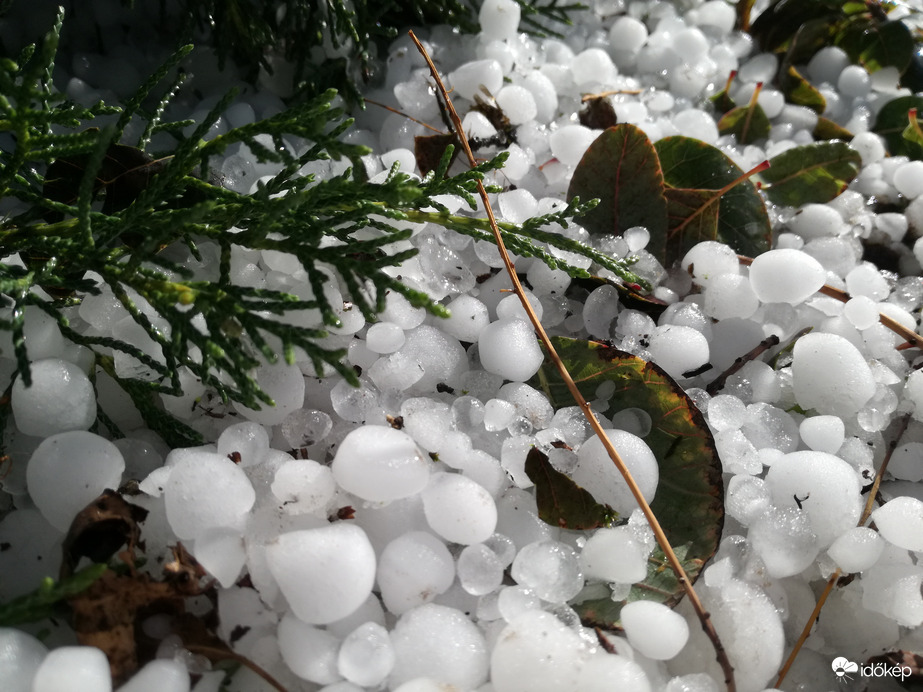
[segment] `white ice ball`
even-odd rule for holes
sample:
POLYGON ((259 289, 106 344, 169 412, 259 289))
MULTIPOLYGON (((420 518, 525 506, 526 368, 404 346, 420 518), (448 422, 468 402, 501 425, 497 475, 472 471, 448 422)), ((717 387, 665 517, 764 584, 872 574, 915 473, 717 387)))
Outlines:
POLYGON ((190 692, 190 673, 186 666, 183 662, 173 659, 155 659, 147 664, 132 676, 130 680, 119 688, 117 692, 190 692))
POLYGON ((826 548, 841 534, 856 525, 861 511, 861 485, 859 475, 855 469, 843 459, 824 452, 814 451, 797 451, 785 455, 774 461, 766 476, 766 482, 771 491, 774 503, 779 507, 796 507, 796 496, 801 504, 801 510, 811 518, 811 527, 817 536, 819 549, 826 548))
POLYGON ((691 327, 679 325, 663 325, 655 328, 651 334, 648 349, 653 361, 675 379, 687 377, 709 361, 709 343, 705 336, 699 331, 691 327))
POLYGON ((32 384, 27 388, 21 376, 16 378, 11 393, 11 405, 17 428, 26 435, 44 437, 72 430, 88 430, 96 418, 96 399, 93 387, 83 370, 71 363, 55 358, 34 361, 30 365, 32 384))
POLYGON ((454 92, 466 99, 473 100, 475 94, 479 92, 481 84, 492 94, 498 93, 503 84, 503 71, 500 63, 492 59, 474 61, 463 64, 449 75, 449 82, 454 92))
POLYGON ((365 500, 380 502, 393 500, 417 494, 426 486, 430 476, 431 462, 420 450, 410 436, 403 432, 387 426, 363 426, 350 432, 340 444, 332 463, 333 476, 342 488, 365 500))
POLYGON ((662 603, 641 600, 628 603, 621 610, 620 618, 630 644, 643 655, 654 660, 668 660, 676 656, 685 645, 689 636, 688 624, 684 618, 662 603))
POLYGON ((533 329, 529 323, 519 319, 500 319, 486 326, 478 336, 479 353, 482 366, 486 371, 509 380, 521 382, 528 380, 539 370, 544 358, 533 329))
POLYGON ((876 389, 876 383, 866 360, 855 346, 842 336, 828 333, 809 333, 797 340, 793 350, 792 372, 795 397, 799 405, 805 409, 814 409, 820 413, 841 416, 852 416, 873 397, 876 389))
POLYGON ((451 586, 455 576, 455 566, 452 556, 442 540, 425 531, 410 531, 391 541, 382 551, 378 565, 377 578, 385 607, 392 613, 399 615, 415 607, 428 603, 451 586))
POLYGON ((576 692, 580 663, 585 651, 584 643, 574 629, 569 628, 551 613, 538 610, 529 610, 513 618, 500 634, 491 655, 491 681, 496 692, 576 692))
POLYGON ((841 534, 831 545, 828 550, 828 554, 846 574, 861 572, 871 567, 877 562, 885 547, 885 541, 879 533, 867 527, 855 527, 841 534))
POLYGON ((203 451, 189 455, 172 468, 164 490, 164 494, 167 518, 173 531, 182 539, 194 539, 208 529, 216 527, 224 527, 242 530, 247 517, 256 497, 252 484, 243 469, 225 456, 203 451))
POLYGON ((299 678, 320 684, 330 684, 340 679, 337 667, 337 656, 340 643, 338 639, 328 632, 304 622, 290 612, 282 618, 277 631, 279 650, 285 663, 299 678))
POLYGON ((31 687, 32 692, 62 692, 62 690, 76 690, 98 692, 111 692, 112 682, 108 659, 101 649, 90 646, 65 646, 50 651, 38 668, 31 687))
POLYGON ((686 253, 681 262, 682 270, 691 272, 694 282, 702 286, 707 286, 711 279, 720 275, 739 273, 739 261, 735 252, 728 246, 715 241, 705 241, 695 245, 686 253))
POLYGON ((297 365, 289 365, 281 360, 274 364, 261 365, 255 372, 254 376, 258 385, 274 402, 274 406, 263 404, 259 410, 249 408, 239 403, 234 404, 235 409, 248 420, 271 426, 281 423, 289 414, 303 406, 305 387, 303 374, 297 365))
POLYGON ((521 15, 521 6, 513 0, 485 0, 480 9, 478 18, 481 30, 481 36, 484 41, 513 39, 516 35, 521 15))
MULTIPOLYGON (((622 516, 628 516, 637 507, 637 503, 624 480, 607 453, 600 438, 594 435, 579 448, 577 464, 571 476, 576 483, 586 489, 600 502, 608 504, 622 516)), ((624 430, 606 430, 606 435, 632 475, 645 499, 650 503, 655 495, 659 478, 659 467, 655 456, 643 439, 624 430)))
POLYGON ((633 584, 644 580, 647 574, 647 549, 633 538, 631 531, 628 527, 618 527, 609 529, 603 528, 597 530, 587 541, 580 555, 580 563, 585 576, 589 579, 626 584, 633 584))
POLYGON ((32 635, 15 628, 0 628, 0 688, 7 692, 30 692, 32 688, 32 680, 41 663, 48 652, 48 648, 32 635))
POLYGON ((422 494, 424 512, 429 525, 436 533, 449 542, 468 545, 485 541, 494 533, 497 521, 497 510, 493 499, 487 490, 470 478, 456 473, 441 473, 433 476, 422 494))
POLYGON ((375 579, 376 565, 375 553, 364 531, 358 526, 344 522, 337 522, 325 527, 288 532, 279 536, 266 547, 266 557, 269 569, 296 616, 304 622, 312 624, 326 624, 347 616, 362 605, 369 595, 375 579))
POLYGON ((914 551, 923 551, 923 503, 918 499, 908 496, 900 496, 891 499, 872 513, 871 518, 884 538, 889 542, 898 547, 914 551))
POLYGON ((763 303, 788 303, 794 305, 801 303, 812 295, 824 285, 826 273, 822 265, 813 257, 799 250, 788 248, 769 250, 755 258, 750 268, 750 280, 753 291, 763 303))
POLYGON ((125 466, 124 458, 114 444, 95 434, 85 431, 71 431, 49 437, 42 441, 32 454, 26 470, 26 481, 31 498, 44 517, 56 528, 62 532, 67 531, 75 516, 106 489, 118 489, 125 466))

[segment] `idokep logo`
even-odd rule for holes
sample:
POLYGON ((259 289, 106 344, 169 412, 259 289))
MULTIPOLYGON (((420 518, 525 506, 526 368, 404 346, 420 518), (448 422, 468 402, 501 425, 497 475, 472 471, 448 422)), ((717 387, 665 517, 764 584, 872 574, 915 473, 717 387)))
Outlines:
POLYGON ((890 665, 880 662, 868 664, 862 666, 843 657, 836 657, 831 664, 832 669, 838 680, 845 682, 854 678, 851 674, 857 674, 863 677, 870 678, 892 677, 903 681, 913 673, 912 668, 907 665, 890 665))

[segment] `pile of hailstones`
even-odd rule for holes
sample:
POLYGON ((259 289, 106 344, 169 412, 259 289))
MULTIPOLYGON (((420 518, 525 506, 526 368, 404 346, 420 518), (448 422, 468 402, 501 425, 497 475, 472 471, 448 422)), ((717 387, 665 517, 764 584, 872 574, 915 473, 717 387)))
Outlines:
MULTIPOLYGON (((474 278, 500 266, 495 248, 426 226, 410 241, 421 253, 400 269, 405 280, 445 301, 453 316, 435 320, 392 293, 378 323, 347 310, 329 345, 346 346, 363 384, 355 390, 337 377, 313 378, 310 363, 264 365, 255 376, 278 405, 271 409, 222 408, 186 373, 184 397, 163 397, 164 407, 218 442, 194 449, 166 449, 103 375, 98 383, 101 404, 131 436, 112 442, 88 431, 97 416, 87 351, 66 341, 43 313, 27 309, 26 334, 34 384, 12 386, 14 468, 2 484, 17 506, 0 523, 3 597, 24 593, 57 568, 60 541, 76 513, 103 490, 140 478, 139 503, 151 513, 142 527, 151 566, 179 539, 217 581, 221 637, 292 689, 516 692, 622 690, 713 691, 723 678, 690 610, 637 601, 623 608, 624 636, 607 635, 611 654, 580 623, 568 602, 608 594, 618 601, 642 577, 654 544, 652 533, 575 406, 554 410, 542 393, 525 384, 543 361, 533 333, 502 272, 480 284, 474 278), (540 522, 523 460, 533 445, 629 522, 587 535, 540 522)), ((665 272, 646 251, 644 229, 605 241, 610 252, 635 255, 668 307, 659 321, 619 305, 616 290, 602 285, 579 301, 564 297, 567 275, 526 259, 516 263, 529 285, 528 297, 553 333, 611 339, 621 348, 654 361, 684 385, 713 428, 727 483, 725 538, 697 586, 736 668, 739 691, 765 688, 816 602, 812 587, 837 569, 862 575, 833 594, 791 680, 829 687, 833 656, 859 660, 892 648, 919 649, 923 572, 913 553, 923 550, 923 425, 923 376, 897 347, 903 340, 878 323, 881 312, 913 331, 923 295, 918 273, 923 247, 905 250, 904 235, 923 231, 923 164, 885 155, 881 139, 867 131, 877 106, 899 93, 888 69, 870 76, 832 48, 821 51, 805 69, 827 98, 829 116, 853 130, 864 168, 849 190, 829 204, 772 210, 777 247, 743 268, 730 248, 710 241, 692 248, 677 271, 665 272), (886 451, 884 432, 898 419, 911 421, 890 461, 873 529, 856 527, 867 486, 886 451), (771 367, 761 358, 747 363, 712 397, 703 387, 771 334, 785 343, 810 327, 771 367), (905 279, 861 261, 861 239, 898 250, 905 279), (870 198, 911 201, 905 213, 873 213, 870 198), (827 282, 853 296, 846 304, 816 293, 827 282)), ((734 97, 745 102, 757 81, 770 83, 778 62, 733 30, 733 9, 724 2, 697 3, 682 15, 668 2, 613 2, 628 13, 603 19, 589 11, 564 42, 518 34, 518 6, 508 0, 488 0, 477 41, 461 42, 435 28, 427 43, 448 76, 461 112, 485 83, 517 130, 508 165, 496 181, 517 186, 495 198, 502 217, 517 222, 557 204, 578 159, 597 133, 575 123, 581 93, 640 88, 642 93, 611 96, 619 121, 636 123, 653 139, 678 132, 719 145, 744 168, 809 139, 816 117, 766 87, 759 99, 774 125, 765 145, 741 147, 718 135, 712 116, 694 105, 732 69, 740 69, 734 97)), ((7 690, 110 689, 108 666, 100 650, 72 645, 49 649, 28 633, 0 629, 0 686, 7 690)), ((203 674, 195 690, 217 690, 221 679, 152 618, 143 627, 163 640, 158 654, 122 690, 188 691, 188 670, 203 674)), ((391 51, 386 91, 410 115, 435 122, 438 109, 419 57, 402 40, 391 51)), ((628 410, 600 420, 649 499, 657 493, 658 465, 643 439, 651 424, 642 411, 628 410)), ((365 157, 370 176, 381 175, 395 161, 412 171, 415 123, 390 114, 380 128, 356 134, 382 154, 365 157)), ((298 280, 298 267, 282 253, 235 250, 233 269, 240 283, 273 287, 298 280)), ((85 300, 72 322, 88 333, 111 333, 149 348, 110 295, 85 300)), ((246 190, 263 171, 241 153, 228 168, 229 183, 246 190)), ((493 126, 471 112, 465 122, 474 136, 489 137, 493 126)), ((612 384, 601 384, 593 406, 605 411, 612 384)), ((117 355, 119 374, 139 374, 139 364, 117 355)), ((269 81, 249 115, 269 109, 269 81)), ((258 689, 246 670, 237 675, 238 689, 258 689)), ((53 645, 73 644, 65 629, 52 636, 53 645)), ((587 240, 581 228, 560 231, 587 240)))

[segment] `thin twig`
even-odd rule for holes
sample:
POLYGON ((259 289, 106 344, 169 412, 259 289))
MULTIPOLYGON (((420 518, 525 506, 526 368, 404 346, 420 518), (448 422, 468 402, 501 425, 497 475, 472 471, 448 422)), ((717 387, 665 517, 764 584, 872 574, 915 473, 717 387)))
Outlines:
MULTIPOLYGON (((514 288, 538 336, 561 375, 571 394, 622 476, 646 518, 659 544, 698 616, 703 629, 715 648, 717 660, 723 671, 728 692, 735 692, 736 688, 732 666, 708 613, 704 608, 660 524, 623 461, 607 436, 586 400, 582 396, 525 295, 511 259, 505 247, 486 190, 479 180, 478 190, 491 226, 501 257, 514 288)), ((456 131, 463 132, 462 124, 435 66, 425 49, 411 30, 409 34, 426 61, 449 112, 456 131)), ((475 158, 464 136, 458 137, 471 165, 475 166, 475 158)))
POLYGON ((364 98, 365 102, 379 107, 406 118, 413 122, 418 124, 438 134, 447 134, 440 130, 412 116, 390 106, 368 98, 364 98))
POLYGON ((743 368, 746 363, 754 360, 768 350, 774 347, 780 343, 779 337, 773 334, 762 341, 755 347, 743 355, 735 359, 732 365, 714 380, 706 386, 706 391, 709 395, 713 395, 723 388, 728 378, 743 368))
MULTIPOLYGON (((775 688, 780 688, 783 681, 810 635, 813 628, 828 597, 842 574, 842 570, 838 566, 835 571, 831 574, 812 612, 785 663, 780 670, 775 684, 775 688)), ((897 433, 889 445, 886 455, 877 471, 862 513, 856 525, 862 527, 870 517, 882 478, 886 470, 892 455, 909 424, 909 416, 905 415, 897 433)))
POLYGON ((581 98, 581 102, 584 103, 588 101, 607 97, 613 95, 637 95, 641 93, 641 89, 623 89, 621 90, 610 90, 597 93, 584 94, 581 98))
POLYGON ((183 647, 193 653, 203 655, 213 662, 224 660, 234 660, 248 668, 264 680, 272 687, 280 692, 287 692, 286 688, 264 669, 249 659, 233 651, 211 646, 191 644, 187 645, 183 647))

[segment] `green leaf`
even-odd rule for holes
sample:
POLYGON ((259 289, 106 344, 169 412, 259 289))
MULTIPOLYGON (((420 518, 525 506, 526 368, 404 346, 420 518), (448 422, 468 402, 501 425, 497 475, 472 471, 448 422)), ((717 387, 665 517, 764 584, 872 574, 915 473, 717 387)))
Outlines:
POLYGON ((903 134, 908 122, 908 112, 915 107, 918 112, 923 112, 923 96, 904 96, 892 100, 885 104, 880 111, 871 130, 884 138, 888 151, 892 156, 899 155, 906 155, 912 159, 923 160, 923 148, 915 143, 904 138, 903 134))
POLYGON ((734 108, 721 117, 717 124, 720 135, 734 134, 737 138, 738 142, 742 144, 749 144, 767 137, 771 128, 771 124, 763 109, 758 103, 734 108))
POLYGON ((600 202, 595 208, 581 217, 582 224, 592 235, 619 234, 634 226, 645 226, 650 234, 649 251, 662 258, 667 228, 667 204, 663 193, 664 181, 657 155, 652 144, 644 132, 634 125, 624 123, 605 130, 590 146, 575 169, 567 194, 567 200, 600 198, 600 202))
MULTIPOLYGON (((597 342, 554 336, 553 344, 584 396, 594 397, 599 384, 608 381, 616 382, 616 389, 603 415, 609 415, 626 408, 640 408, 651 417, 651 429, 645 440, 658 460, 660 472, 659 486, 651 507, 693 581, 717 548, 724 519, 722 470, 712 436, 702 415, 682 389, 657 365, 597 342)), ((647 580, 633 589, 631 599, 646 598, 674 605, 683 592, 659 551, 655 551, 647 580)), ((573 404, 570 394, 555 367, 547 361, 528 384, 544 391, 555 408, 573 404)), ((612 605, 600 611, 600 602, 588 601, 574 606, 589 623, 609 627, 615 624, 621 604, 606 599, 612 605)))
POLYGON ((106 564, 93 564, 58 582, 47 577, 36 590, 0 605, 0 627, 9 627, 42 620, 52 615, 54 606, 58 603, 79 594, 91 586, 107 569, 106 564))
POLYGON ((879 22, 874 19, 862 17, 849 22, 836 37, 834 43, 845 51, 853 62, 860 64, 869 72, 874 72, 888 66, 896 67, 901 74, 906 70, 910 63, 915 48, 913 36, 909 28, 902 21, 891 21, 879 22))
POLYGON ((659 140, 654 147, 660 160, 667 189, 669 231, 664 260, 667 267, 700 240, 718 240, 731 246, 739 253, 755 256, 769 249, 771 227, 765 206, 755 186, 750 180, 742 179, 746 173, 719 150, 699 140, 681 136, 673 136, 659 140))
POLYGON ((795 206, 811 203, 826 203, 840 194, 855 177, 861 164, 861 156, 844 142, 822 142, 792 148, 770 159, 771 167, 759 175, 767 195, 774 203, 795 206))
POLYGON ((751 26, 750 32, 764 51, 772 52, 787 49, 800 27, 809 21, 818 20, 834 23, 842 19, 843 15, 841 10, 842 0, 783 0, 774 2, 758 16, 751 26))
POLYGON ((921 130, 920 122, 917 118, 917 109, 910 109, 908 112, 908 123, 901 136, 907 141, 912 144, 923 147, 923 130, 921 130))
POLYGON ((574 530, 589 530, 610 525, 618 518, 618 514, 610 506, 597 502, 590 492, 578 485, 568 476, 554 468, 546 455, 534 446, 528 453, 525 464, 525 472, 535 485, 535 489, 539 516, 543 521, 551 525, 574 530))
POLYGON ((821 116, 818 121, 812 133, 815 140, 851 140, 854 134, 848 130, 831 120, 821 116))
POLYGON ((826 108, 826 100, 818 89, 811 84, 794 66, 788 66, 780 77, 780 84, 787 101, 793 104, 810 108, 820 115, 826 108))

